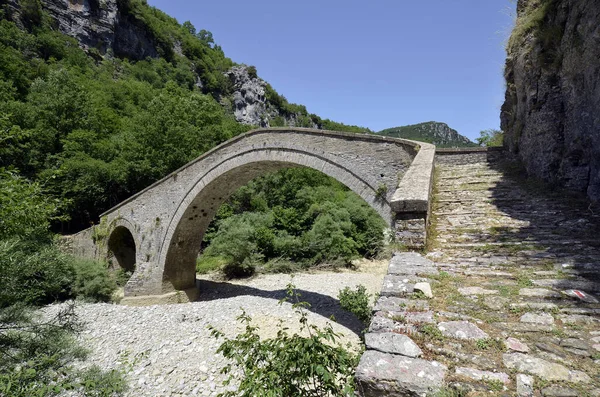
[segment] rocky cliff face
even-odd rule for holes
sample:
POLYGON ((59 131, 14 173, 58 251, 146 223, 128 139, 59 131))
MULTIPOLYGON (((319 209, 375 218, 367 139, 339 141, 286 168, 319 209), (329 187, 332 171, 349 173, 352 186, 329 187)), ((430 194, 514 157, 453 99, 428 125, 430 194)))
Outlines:
POLYGON ((431 143, 443 147, 454 147, 477 146, 466 137, 460 134, 455 130, 451 128, 445 123, 431 121, 419 124, 390 128, 377 132, 383 135, 409 139, 419 140, 431 143))
MULTIPOLYGON (((254 68, 243 65, 239 65, 231 68, 226 74, 229 78, 233 87, 233 112, 237 121, 244 124, 255 125, 262 127, 270 127, 273 119, 277 117, 287 126, 301 126, 298 121, 298 115, 293 113, 289 114, 282 113, 269 103, 266 97, 266 89, 267 83, 258 77, 254 68)), ((304 127, 316 128, 320 128, 316 123, 304 127)))
POLYGON ((264 127, 268 126, 269 117, 265 95, 266 82, 255 75, 251 76, 246 66, 235 66, 228 71, 227 75, 232 83, 234 91, 233 96, 233 110, 236 120, 244 124, 257 125, 264 127))
POLYGON ((600 23, 600 2, 584 0, 519 0, 517 6, 518 16, 516 26, 509 41, 505 73, 507 85, 506 97, 501 114, 501 125, 505 135, 505 145, 520 157, 530 175, 576 190, 583 191, 593 200, 600 200, 600 23))
MULTIPOLYGON (((96 50, 101 56, 111 51, 115 56, 138 60, 148 57, 157 57, 158 53, 151 37, 141 24, 134 19, 122 12, 117 0, 41 0, 42 8, 56 21, 56 25, 59 31, 78 40, 81 46, 87 50, 96 50)), ((19 11, 20 7, 17 0, 9 0, 14 10, 19 11)))

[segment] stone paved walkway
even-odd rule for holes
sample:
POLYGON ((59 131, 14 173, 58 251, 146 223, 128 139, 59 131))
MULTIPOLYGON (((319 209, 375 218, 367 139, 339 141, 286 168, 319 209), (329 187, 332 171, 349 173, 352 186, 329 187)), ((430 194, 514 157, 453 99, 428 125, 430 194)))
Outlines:
POLYGON ((520 180, 517 170, 503 165, 502 153, 437 156, 435 196, 429 251, 424 259, 412 253, 401 254, 392 259, 369 332, 386 336, 368 336, 366 354, 356 372, 363 395, 416 395, 431 394, 441 388, 443 395, 600 396, 600 284, 600 210, 558 191, 550 191, 537 184, 520 180), (427 299, 424 292, 418 291, 417 282, 430 283, 434 298, 427 299), (385 371, 372 372, 376 366, 385 371))

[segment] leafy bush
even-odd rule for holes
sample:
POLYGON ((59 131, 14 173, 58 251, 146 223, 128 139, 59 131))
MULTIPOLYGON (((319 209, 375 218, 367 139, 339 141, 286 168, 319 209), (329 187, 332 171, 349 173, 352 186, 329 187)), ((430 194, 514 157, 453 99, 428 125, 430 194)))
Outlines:
POLYGON ((261 266, 266 270, 282 271, 286 268, 298 268, 298 265, 289 267, 286 263, 295 262, 304 267, 320 264, 347 265, 353 259, 361 256, 374 257, 383 247, 383 232, 385 225, 379 215, 360 198, 340 183, 317 171, 299 168, 279 171, 256 179, 240 189, 222 206, 205 236, 203 257, 223 257, 228 263, 224 268, 230 275, 245 262, 248 269, 261 266))
POLYGON ((72 287, 75 295, 89 301, 98 302, 106 302, 110 301, 113 294, 117 287, 117 282, 115 277, 111 276, 106 266, 99 262, 91 260, 76 259, 72 261, 77 275, 72 287))
POLYGON ((355 315, 366 326, 368 326, 372 317, 372 308, 370 303, 371 295, 367 293, 364 285, 358 285, 354 291, 347 287, 339 291, 338 297, 341 307, 345 310, 355 315))
POLYGON ((72 285, 77 277, 70 258, 51 245, 29 242, 16 238, 0 241, 0 287, 0 307, 6 307, 18 302, 35 306, 73 297, 72 285))
POLYGON ((288 285, 288 297, 280 302, 290 299, 294 300, 293 307, 298 315, 301 326, 301 332, 309 336, 290 335, 281 325, 276 338, 261 340, 258 334, 258 328, 252 326, 250 317, 244 312, 237 318, 245 327, 245 331, 232 339, 226 338, 223 333, 211 327, 211 334, 218 339, 224 339, 217 351, 234 362, 222 368, 222 373, 231 374, 224 384, 230 384, 235 378, 231 370, 236 365, 243 373, 237 392, 225 392, 219 396, 313 396, 317 397, 330 396, 354 396, 353 374, 358 363, 359 355, 349 351, 339 343, 339 337, 330 326, 319 328, 308 323, 306 308, 308 303, 299 301, 299 296, 292 285, 288 285))
POLYGON ((227 260, 219 256, 215 256, 201 255, 196 262, 196 272, 200 274, 205 274, 219 269, 228 262, 227 260))

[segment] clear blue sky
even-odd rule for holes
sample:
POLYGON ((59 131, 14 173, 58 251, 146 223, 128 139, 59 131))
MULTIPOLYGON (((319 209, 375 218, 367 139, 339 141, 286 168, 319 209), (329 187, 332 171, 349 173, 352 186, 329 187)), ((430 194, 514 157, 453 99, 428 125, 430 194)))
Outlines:
POLYGON ((280 0, 229 1, 147 0, 150 4, 183 22, 189 19, 198 30, 205 29, 212 32, 215 41, 234 62, 257 66, 259 75, 290 101, 305 105, 308 111, 339 122, 365 126, 377 131, 385 128, 434 120, 446 123, 471 139, 476 138, 482 129, 499 128, 499 112, 504 96, 503 66, 505 57, 504 44, 512 26, 515 4, 509 0, 422 0, 418 1, 388 0, 359 1, 355 0, 319 0, 290 1, 280 0))

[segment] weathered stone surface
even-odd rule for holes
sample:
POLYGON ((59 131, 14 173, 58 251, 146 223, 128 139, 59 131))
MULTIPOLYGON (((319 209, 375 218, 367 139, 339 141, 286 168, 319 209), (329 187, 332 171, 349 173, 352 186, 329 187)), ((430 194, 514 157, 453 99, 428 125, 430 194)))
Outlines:
POLYGON ((600 323, 600 319, 595 317, 583 315, 574 314, 572 315, 560 315, 559 317, 562 322, 568 324, 575 324, 579 323, 584 324, 593 324, 600 323))
POLYGON ((365 334, 365 344, 367 349, 377 350, 386 353, 398 354, 409 357, 419 357, 422 355, 422 351, 416 343, 406 335, 396 333, 386 332, 384 333, 369 333, 365 334))
POLYGON ((413 324, 435 323, 434 314, 432 311, 419 311, 415 312, 407 311, 400 312, 390 311, 379 311, 375 312, 375 316, 383 316, 394 320, 400 323, 413 324))
POLYGON ((529 347, 524 343, 515 338, 511 337, 508 337, 505 342, 508 349, 515 351, 524 353, 528 353, 529 351, 529 347))
POLYGON ((149 57, 154 58, 158 57, 157 45, 154 39, 143 24, 129 18, 122 8, 117 0, 108 0, 101 2, 87 1, 79 3, 79 7, 69 2, 62 1, 42 0, 43 7, 55 21, 59 31, 76 39, 84 49, 95 48, 103 55, 109 50, 119 57, 124 57, 134 60, 141 60, 149 57))
POLYGON ((472 295, 494 295, 499 293, 498 290, 490 290, 475 286, 476 287, 466 287, 458 288, 458 292, 463 295, 467 296, 472 295))
POLYGON ((391 198, 390 203, 392 210, 398 213, 416 213, 427 214, 430 207, 430 197, 433 179, 433 174, 435 151, 435 146, 428 144, 420 143, 421 148, 414 158, 409 169, 408 169, 399 183, 391 198))
POLYGON ((417 332, 417 327, 411 324, 404 324, 393 321, 392 319, 384 316, 376 315, 372 318, 368 331, 373 333, 378 332, 398 332, 405 333, 409 334, 417 332))
POLYGON ((541 389, 542 395, 546 397, 577 397, 580 395, 578 391, 570 388, 557 386, 552 386, 541 389))
POLYGON ((546 341, 542 342, 537 342, 535 345, 539 350, 547 352, 559 357, 565 357, 566 355, 564 351, 561 347, 556 344, 549 341, 546 341))
POLYGON ((444 336, 461 339, 465 339, 474 340, 486 338, 489 336, 483 331, 475 325, 467 321, 452 321, 450 322, 442 322, 438 324, 438 327, 444 336))
POLYGON ((441 388, 447 369, 444 365, 437 362, 430 362, 425 360, 384 353, 368 349, 362 356, 356 371, 355 377, 359 393, 365 397, 378 397, 383 395, 396 397, 405 396, 422 396, 436 391, 441 388))
POLYGON ((580 300, 587 303, 598 303, 600 302, 597 298, 586 292, 578 289, 567 289, 569 290, 565 290, 561 291, 564 295, 573 298, 580 300))
POLYGON ((518 397, 531 397, 534 395, 533 388, 534 382, 534 378, 531 376, 523 374, 517 374, 516 380, 517 394, 518 397))
POLYGON ((555 288, 556 289, 567 290, 571 289, 575 290, 579 290, 595 292, 600 292, 600 283, 595 282, 583 279, 574 280, 568 279, 540 279, 538 280, 533 280, 533 283, 538 286, 555 288))
POLYGON ((420 291, 428 298, 433 298, 433 295, 430 284, 426 282, 421 282, 414 284, 414 290, 416 291, 420 291))
POLYGON ((418 300, 403 298, 395 297, 381 296, 377 301, 373 309, 375 311, 395 311, 412 310, 416 309, 421 310, 428 310, 429 308, 427 301, 423 300, 418 300))
POLYGON ((488 371, 482 371, 478 369, 465 367, 457 367, 455 371, 456 375, 463 376, 475 380, 496 380, 500 381, 506 385, 510 383, 510 379, 508 374, 488 371))
MULTIPOLYGON (((600 200, 600 133, 600 119, 595 112, 600 106, 600 99, 597 94, 598 70, 600 63, 600 51, 597 40, 600 8, 597 2, 569 0, 545 9, 544 32, 554 31, 552 38, 544 41, 538 39, 541 28, 534 28, 531 34, 523 34, 522 30, 515 30, 508 46, 505 73, 507 90, 501 112, 501 130, 505 131, 504 144, 523 161, 528 174, 568 188, 586 193, 593 200, 600 200)), ((543 5, 521 0, 517 5, 517 26, 527 23, 543 5)))
POLYGON ((386 275, 383 282, 381 293, 382 296, 387 296, 400 297, 408 295, 414 291, 414 284, 411 284, 408 279, 403 276, 386 275))
POLYGON ((519 290, 519 295, 523 296, 534 297, 557 298, 561 296, 558 292, 549 290, 548 289, 538 288, 523 288, 519 290))
POLYGON ((519 353, 505 353, 503 356, 503 362, 506 367, 520 372, 524 372, 538 376, 543 379, 550 381, 563 381, 589 383, 591 379, 588 375, 579 371, 571 371, 563 365, 551 362, 525 354, 519 353))
POLYGON ((527 302, 525 303, 511 303, 510 306, 512 308, 524 308, 536 310, 553 310, 559 307, 555 304, 550 302, 527 302))
POLYGON ((437 270, 432 261, 415 252, 403 252, 394 254, 394 255, 390 261, 388 269, 388 274, 397 275, 418 275, 437 274, 437 270))
POLYGON ((587 350, 590 348, 590 344, 587 342, 583 340, 575 338, 567 338, 560 341, 560 346, 565 347, 573 348, 574 349, 587 350))
POLYGON ((554 323, 554 319, 553 316, 547 313, 535 314, 537 313, 526 313, 520 317, 520 321, 523 323, 530 323, 537 324, 550 325, 554 323))
POLYGON ((515 323, 509 322, 511 323, 494 323, 493 326, 498 329, 511 332, 552 332, 553 327, 549 325, 545 325, 529 323, 515 323))
POLYGON ((505 307, 510 301, 508 298, 491 295, 492 296, 485 296, 483 299, 483 304, 488 308, 492 310, 501 310, 505 308, 505 307))

